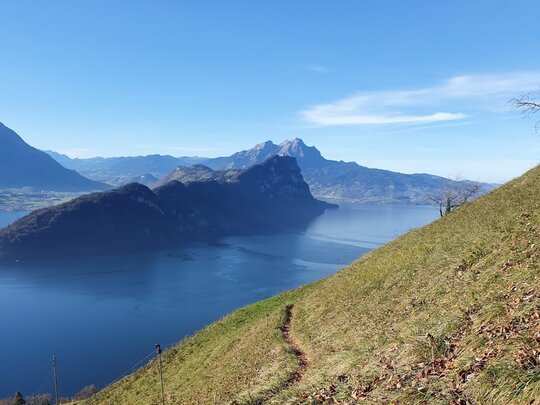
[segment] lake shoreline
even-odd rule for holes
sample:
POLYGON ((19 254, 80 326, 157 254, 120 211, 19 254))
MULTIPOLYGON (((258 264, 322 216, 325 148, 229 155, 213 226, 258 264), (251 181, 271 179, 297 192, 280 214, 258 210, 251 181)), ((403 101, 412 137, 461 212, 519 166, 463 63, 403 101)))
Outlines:
POLYGON ((306 231, 263 235, 226 237, 211 245, 200 243, 150 254, 145 253, 117 256, 63 259, 29 264, 0 265, 0 323, 9 326, 0 338, 0 354, 4 359, 0 372, 3 383, 0 389, 0 398, 11 395, 17 390, 24 392, 51 392, 51 380, 43 377, 50 374, 50 358, 54 353, 58 360, 62 395, 72 395, 85 385, 92 384, 103 386, 111 382, 158 343, 165 344, 176 342, 240 307, 331 275, 367 252, 407 231, 436 219, 437 210, 414 207, 362 206, 355 209, 343 208, 329 211, 311 223, 306 231), (32 366, 16 373, 8 365, 21 362, 32 366))

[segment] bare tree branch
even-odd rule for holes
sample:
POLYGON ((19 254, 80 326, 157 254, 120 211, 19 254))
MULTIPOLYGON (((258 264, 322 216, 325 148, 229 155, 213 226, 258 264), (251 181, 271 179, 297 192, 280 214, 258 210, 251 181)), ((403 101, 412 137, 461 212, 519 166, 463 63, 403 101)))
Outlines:
POLYGON ((514 105, 517 109, 521 110, 526 113, 535 113, 539 111, 540 109, 540 103, 533 102, 529 101, 517 100, 513 100, 514 105))
MULTIPOLYGON (((540 91, 532 91, 524 94, 520 97, 511 99, 509 102, 515 110, 521 111, 524 115, 529 116, 536 113, 540 110, 540 91)), ((538 120, 534 126, 537 133, 540 129, 540 120, 538 120)))
POLYGON ((424 193, 423 197, 431 204, 437 206, 441 217, 468 203, 473 198, 481 191, 482 185, 479 183, 461 180, 457 176, 455 179, 448 182, 435 194, 429 195, 424 193))
POLYGON ((536 112, 540 111, 540 92, 531 92, 520 96, 522 97, 512 99, 510 102, 516 110, 518 110, 526 114, 536 113, 536 112))
MULTIPOLYGON (((523 95, 521 97, 510 100, 510 102, 515 110, 521 111, 524 115, 529 116, 536 113, 540 110, 540 91, 535 92, 530 92, 523 95)), ((540 120, 538 120, 534 126, 537 133, 540 129, 540 120)))

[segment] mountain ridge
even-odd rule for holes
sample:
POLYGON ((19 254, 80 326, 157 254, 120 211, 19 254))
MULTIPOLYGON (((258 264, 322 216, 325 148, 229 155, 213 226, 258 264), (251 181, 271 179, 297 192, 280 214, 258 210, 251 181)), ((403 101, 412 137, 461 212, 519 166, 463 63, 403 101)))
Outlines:
POLYGON ((110 188, 106 184, 90 180, 73 170, 68 170, 47 154, 27 144, 15 131, 0 123, 0 189, 28 188, 51 191, 85 191, 104 190, 110 188))
POLYGON ((236 171, 225 181, 197 181, 184 184, 174 180, 152 190, 138 183, 132 183, 111 191, 85 195, 60 205, 35 211, 0 230, 0 259, 12 261, 70 256, 81 256, 118 253, 176 247, 189 241, 215 240, 223 236, 273 232, 290 228, 302 228, 332 205, 314 199, 302 177, 300 170, 293 157, 275 156, 262 163, 241 171, 236 171))
POLYGON ((180 165, 191 165, 206 161, 208 158, 192 157, 174 157, 170 155, 153 154, 149 155, 112 157, 74 158, 49 150, 43 151, 48 154, 67 168, 78 171, 89 178, 99 181, 107 182, 115 186, 129 183, 133 178, 145 175, 151 175, 157 178, 161 178, 176 167, 180 165))
MULTIPOLYGON (((136 170, 132 170, 129 176, 125 173, 113 180, 113 184, 118 185, 139 175, 149 173, 162 179, 158 184, 162 184, 167 177, 172 175, 178 166, 190 167, 194 164, 202 164, 215 171, 244 169, 258 163, 262 163, 267 158, 276 155, 284 155, 296 158, 306 181, 309 185, 312 193, 318 198, 339 203, 348 202, 357 203, 414 204, 428 204, 430 199, 425 196, 432 196, 437 194, 449 184, 458 184, 453 180, 435 175, 424 173, 407 174, 362 166, 355 162, 336 161, 325 159, 315 146, 307 146, 300 137, 282 141, 279 145, 269 140, 258 144, 252 148, 240 151, 229 156, 213 158, 204 158, 200 157, 192 158, 181 157, 176 166, 170 167, 176 161, 170 160, 168 172, 158 176, 155 172, 149 171, 147 167, 140 167, 141 173, 135 174, 136 170)), ((497 185, 487 184, 482 184, 483 193, 492 189, 497 185)), ((139 158, 124 158, 126 159, 141 159, 139 158)))
MULTIPOLYGON (((428 204, 430 200, 426 196, 438 195, 447 185, 456 185, 461 182, 434 175, 421 173, 407 174, 381 169, 368 168, 355 162, 336 161, 325 159, 317 148, 313 146, 308 146, 299 138, 283 141, 278 146, 270 141, 264 143, 265 154, 258 153, 262 150, 261 143, 254 148, 239 152, 228 157, 211 159, 203 164, 215 170, 237 169, 254 164, 265 158, 270 152, 276 155, 284 155, 296 158, 306 181, 309 185, 314 196, 328 201, 362 203, 428 204)), ((482 191, 486 192, 492 189, 494 185, 482 184, 482 191)), ((470 183, 479 183, 464 181, 470 183)))

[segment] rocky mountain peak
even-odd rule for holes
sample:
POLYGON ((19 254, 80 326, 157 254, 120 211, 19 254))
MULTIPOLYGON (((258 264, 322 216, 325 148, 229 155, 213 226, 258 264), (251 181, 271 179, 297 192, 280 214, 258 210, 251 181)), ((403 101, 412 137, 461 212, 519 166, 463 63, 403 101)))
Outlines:
POLYGON ((257 144, 254 148, 254 150, 262 151, 267 150, 272 150, 276 148, 277 146, 271 140, 267 140, 267 141, 257 144))
POLYGON ((282 142, 279 147, 278 155, 295 157, 301 167, 319 167, 327 161, 322 156, 319 150, 313 146, 307 146, 302 139, 296 137, 296 138, 282 142))

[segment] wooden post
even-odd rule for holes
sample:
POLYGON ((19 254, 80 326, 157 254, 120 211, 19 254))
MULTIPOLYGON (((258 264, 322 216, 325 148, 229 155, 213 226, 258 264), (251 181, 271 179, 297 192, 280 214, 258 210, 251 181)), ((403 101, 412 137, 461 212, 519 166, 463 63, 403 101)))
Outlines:
POLYGON ((162 405, 165 405, 164 388, 163 380, 162 365, 162 360, 161 355, 162 351, 160 345, 161 344, 156 344, 155 346, 158 357, 159 363, 160 380, 161 386, 162 405))
POLYGON ((58 384, 57 371, 56 362, 56 358, 53 354, 53 371, 54 379, 55 399, 55 404, 58 405, 59 405, 59 401, 58 384))

